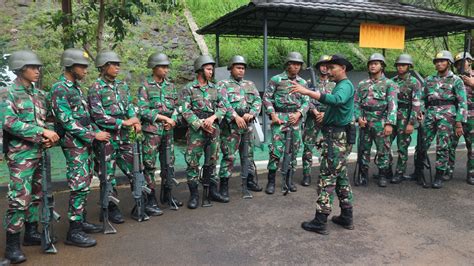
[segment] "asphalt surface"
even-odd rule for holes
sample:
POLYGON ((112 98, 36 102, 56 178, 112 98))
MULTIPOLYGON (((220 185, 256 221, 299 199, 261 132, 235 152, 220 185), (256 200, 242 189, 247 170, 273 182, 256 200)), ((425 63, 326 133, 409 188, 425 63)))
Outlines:
MULTIPOLYGON (((164 265, 212 264, 217 265, 242 264, 345 264, 378 265, 382 264, 431 265, 474 265, 474 187, 465 182, 466 152, 458 152, 458 157, 455 178, 445 184, 445 188, 438 190, 421 188, 408 180, 399 185, 390 185, 386 188, 379 188, 372 179, 368 187, 355 187, 354 225, 356 230, 350 231, 329 222, 330 235, 326 236, 304 231, 300 226, 301 222, 314 218, 316 194, 315 181, 309 188, 298 186, 298 192, 283 196, 279 191, 273 195, 267 195, 263 192, 254 193, 254 199, 246 200, 240 198, 239 179, 235 176, 231 181, 231 203, 214 203, 214 207, 191 210, 184 207, 177 211, 166 210, 164 215, 139 223, 128 217, 133 203, 129 188, 122 186, 119 192, 120 206, 126 217, 126 223, 116 226, 118 233, 113 235, 94 234, 99 245, 86 249, 63 245, 68 226, 66 214, 67 192, 55 193, 57 210, 63 215, 62 219, 55 228, 60 241, 55 245, 59 251, 56 255, 42 254, 40 247, 22 247, 29 260, 24 265, 89 265, 93 264, 136 265, 160 264, 164 265)), ((98 190, 93 190, 89 199, 89 215, 91 221, 98 221, 98 190)), ((176 190, 176 195, 186 203, 188 196, 187 185, 181 184, 176 190)), ((0 250, 5 248, 5 234, 2 230, 0 238, 0 250)), ((266 185, 266 174, 262 173, 259 178, 262 185, 266 185)), ((299 168, 294 182, 300 182, 301 172, 299 168)), ((2 216, 6 206, 4 199, 0 204, 2 216)), ((336 200, 334 214, 340 213, 336 200)), ((351 164, 349 169, 350 177, 355 164, 351 164)), ((314 176, 319 171, 315 167, 314 176)), ((408 171, 412 170, 411 164, 408 171)))

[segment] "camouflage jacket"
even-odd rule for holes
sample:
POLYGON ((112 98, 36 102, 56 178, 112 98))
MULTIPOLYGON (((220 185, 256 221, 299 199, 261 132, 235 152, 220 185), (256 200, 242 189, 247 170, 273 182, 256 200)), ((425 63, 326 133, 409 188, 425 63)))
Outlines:
POLYGON ((397 96, 398 100, 398 120, 403 118, 402 112, 411 109, 409 116, 409 122, 412 126, 417 124, 417 116, 421 110, 421 104, 420 100, 422 95, 421 84, 418 80, 409 73, 406 73, 404 78, 399 77, 398 75, 392 78, 392 79, 397 85, 399 91, 397 96))
POLYGON ((129 129, 122 128, 122 121, 136 116, 136 114, 128 86, 126 83, 115 79, 113 82, 107 82, 100 76, 91 87, 88 92, 88 102, 93 122, 102 130, 110 131, 113 140, 128 140, 128 133, 129 129))
POLYGON ((198 114, 209 114, 207 115, 215 114, 220 123, 226 112, 226 109, 223 102, 222 97, 218 92, 214 83, 208 82, 209 83, 201 88, 197 79, 186 84, 181 93, 179 110, 186 122, 196 131, 200 128, 203 122, 198 116, 198 114))
MULTIPOLYGON (((290 94, 290 88, 293 84, 291 82, 286 71, 278 75, 273 76, 269 82, 264 94, 263 99, 263 103, 266 109, 266 113, 269 115, 276 112, 276 109, 294 108, 304 116, 305 116, 307 111, 309 107, 309 100, 308 96, 300 95, 302 94, 296 93, 290 94)), ((307 87, 307 83, 304 79, 299 76, 295 77, 296 82, 306 87, 307 87)))
MULTIPOLYGON (((331 94, 333 89, 336 85, 336 83, 329 80, 328 79, 324 80, 320 79, 318 76, 316 82, 315 87, 315 91, 319 91, 322 93, 327 94, 331 94)), ((311 111, 316 108, 319 112, 324 112, 327 110, 327 106, 318 102, 317 100, 311 98, 310 101, 309 106, 309 110, 311 111)))
POLYGON ((44 92, 38 89, 33 84, 29 88, 25 88, 18 79, 15 79, 13 84, 8 89, 8 93, 6 101, 7 105, 5 110, 3 128, 10 135, 8 138, 8 153, 7 155, 10 160, 17 160, 41 158, 43 134, 44 129, 46 125, 47 112, 48 108, 44 92))
POLYGON ((364 115, 368 121, 377 121, 382 120, 383 124, 387 124, 396 125, 397 117, 397 93, 398 89, 396 85, 393 81, 382 75, 379 79, 375 80, 369 78, 360 82, 358 85, 357 91, 354 97, 355 105, 355 116, 356 120, 360 117, 364 115))
MULTIPOLYGON (((467 99, 468 114, 468 118, 470 119, 474 118, 474 88, 465 84, 466 95, 467 99)), ((472 70, 469 76, 471 77, 474 77, 474 73, 472 70)))
POLYGON ((466 91, 462 79, 449 70, 448 75, 441 77, 437 74, 429 76, 425 79, 422 101, 424 101, 427 112, 432 112, 440 116, 448 114, 448 113, 455 117, 456 122, 460 122, 464 123, 467 122, 467 104, 466 91), (448 105, 429 106, 436 100, 437 100, 451 101, 454 104, 448 105))
POLYGON ((61 75, 58 81, 53 86, 48 97, 51 101, 51 109, 55 119, 55 123, 64 131, 65 135, 61 139, 61 146, 66 147, 78 147, 91 146, 95 136, 97 127, 91 123, 90 114, 88 110, 88 106, 80 87, 80 84, 67 80, 65 76, 61 75))
POLYGON ((178 112, 178 94, 174 84, 165 79, 161 84, 157 83, 152 76, 148 76, 138 91, 138 106, 142 123, 142 129, 144 132, 161 135, 165 132, 163 123, 157 121, 158 115, 163 115, 172 118, 176 123, 178 112))

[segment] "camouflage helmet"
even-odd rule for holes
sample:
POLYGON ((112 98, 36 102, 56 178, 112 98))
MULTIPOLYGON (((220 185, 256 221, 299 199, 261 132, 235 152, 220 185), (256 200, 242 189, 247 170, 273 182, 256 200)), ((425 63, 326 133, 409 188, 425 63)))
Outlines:
POLYGON ((108 50, 103 50, 98 53, 95 62, 97 68, 102 67, 106 64, 111 62, 120 63, 121 61, 117 54, 115 52, 108 50))
POLYGON ((328 55, 321 55, 318 61, 316 62, 315 66, 319 71, 319 68, 321 64, 329 62, 329 60, 332 58, 328 55))
POLYGON ((194 62, 194 71, 197 72, 202 69, 203 66, 209 64, 215 65, 215 61, 213 59, 210 55, 200 55, 194 62))
POLYGON ((9 58, 8 66, 11 71, 17 71, 28 65, 42 66, 43 65, 38 56, 33 52, 29 50, 19 50, 21 51, 16 51, 11 54, 9 58))
POLYGON ((443 50, 436 54, 437 55, 433 58, 433 62, 434 64, 436 60, 447 60, 451 63, 454 63, 454 60, 452 56, 451 52, 450 52, 446 50, 443 50))
POLYGON ((73 48, 69 48, 64 51, 61 58, 61 66, 66 67, 70 67, 76 64, 89 66, 89 57, 87 53, 81 49, 73 48))
POLYGON ((285 65, 289 63, 290 62, 295 62, 299 63, 304 64, 303 56, 298 52, 290 52, 287 56, 285 61, 285 65))
POLYGON ((383 67, 384 66, 386 66, 385 58, 382 54, 378 53, 373 53, 369 58, 369 59, 367 63, 368 65, 371 62, 375 61, 379 61, 382 62, 383 67))
POLYGON ((147 66, 149 68, 153 68, 157 66, 166 66, 170 65, 170 62, 166 54, 156 52, 156 53, 151 54, 148 59, 147 66))
POLYGON ((247 64, 247 63, 244 57, 239 55, 234 55, 236 56, 233 56, 227 68, 229 70, 231 69, 234 64, 241 64, 245 66, 246 68, 247 64))
POLYGON ((409 65, 413 67, 413 61, 412 57, 408 54, 402 54, 398 56, 394 65, 396 68, 397 64, 405 64, 409 65))
MULTIPOLYGON (((459 53, 455 56, 454 61, 456 64, 459 61, 463 60, 464 56, 464 52, 461 52, 459 53)), ((473 59, 473 58, 469 52, 465 52, 465 59, 468 59, 472 61, 473 59)))

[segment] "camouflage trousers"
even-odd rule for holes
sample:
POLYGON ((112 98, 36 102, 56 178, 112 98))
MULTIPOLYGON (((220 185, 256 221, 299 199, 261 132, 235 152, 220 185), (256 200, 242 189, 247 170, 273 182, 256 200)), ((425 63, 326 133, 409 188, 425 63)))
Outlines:
POLYGON ((212 136, 200 129, 196 131, 190 127, 189 127, 186 134, 187 143, 187 147, 185 153, 185 160, 187 164, 186 172, 187 182, 197 184, 199 181, 199 172, 200 160, 203 155, 205 155, 205 144, 210 142, 210 155, 208 159, 208 162, 213 168, 211 177, 210 178, 211 182, 218 184, 219 180, 215 172, 216 170, 216 166, 219 155, 218 153, 219 141, 219 128, 216 128, 216 133, 212 136))
MULTIPOLYGON (((467 158, 468 156, 467 165, 467 177, 474 177, 474 158, 472 150, 472 144, 474 140, 474 116, 469 116, 466 126, 464 128, 464 137, 466 145, 467 151, 467 158)), ((450 149, 449 160, 449 173, 451 176, 454 172, 456 158, 456 151, 460 137, 457 137, 454 133, 453 135, 452 144, 450 149)))
MULTIPOLYGON (((393 128, 393 132, 391 136, 391 142, 392 144, 396 137, 396 141, 398 150, 398 157, 396 169, 396 174, 405 174, 408 158, 408 148, 410 144, 412 139, 410 134, 405 133, 406 126, 408 125, 408 109, 398 109, 397 125, 393 128)), ((390 167, 392 164, 392 155, 390 157, 390 167)), ((391 155, 391 151, 390 154, 391 155)))
POLYGON ((67 170, 66 171, 66 177, 68 182, 68 186, 70 190, 68 214, 69 221, 83 221, 85 209, 87 202, 87 197, 90 192, 90 185, 92 178, 92 160, 89 148, 85 147, 78 147, 70 148, 62 147, 63 153, 66 159, 67 170))
POLYGON ((21 231, 25 222, 39 222, 39 207, 41 202, 42 190, 42 186, 41 181, 42 177, 41 158, 33 159, 20 159, 8 160, 7 163, 10 174, 10 178, 8 187, 9 189, 7 196, 8 204, 4 220, 4 228, 11 233, 17 233, 21 231))
POLYGON ((316 205, 316 211, 327 214, 331 214, 334 197, 334 190, 339 200, 340 209, 345 209, 352 208, 353 200, 353 194, 347 174, 347 157, 351 150, 351 145, 347 145, 346 132, 330 132, 329 130, 323 129, 323 138, 321 158, 322 158, 320 170, 320 178, 318 186, 318 194, 319 194, 316 205))
MULTIPOLYGON (((232 174, 236 155, 239 150, 240 158, 240 165, 243 166, 243 155, 242 150, 243 138, 244 134, 241 134, 241 130, 233 126, 222 128, 220 137, 221 139, 220 146, 222 154, 222 158, 220 164, 219 177, 220 179, 229 178, 232 174)), ((254 154, 253 147, 253 135, 254 134, 250 133, 250 137, 248 151, 248 155, 249 165, 248 169, 249 173, 255 173, 254 154)))
POLYGON ((170 137, 165 137, 161 135, 152 134, 146 133, 144 135, 145 137, 143 143, 143 154, 144 174, 147 185, 149 188, 154 189, 156 182, 155 184, 156 161, 159 152, 160 169, 165 169, 164 165, 166 161, 165 155, 165 149, 169 146, 171 155, 170 162, 171 166, 174 166, 175 159, 174 152, 174 146, 173 131, 168 131, 167 133, 170 137))
MULTIPOLYGON (((267 167, 268 170, 274 171, 278 170, 278 165, 285 152, 285 135, 288 130, 293 129, 292 140, 292 147, 291 147, 295 154, 297 153, 300 147, 301 139, 301 120, 295 125, 290 125, 288 121, 289 121, 289 113, 277 113, 279 119, 284 121, 284 123, 280 125, 274 124, 272 123, 271 127, 272 135, 272 141, 269 145, 269 161, 267 167)), ((293 159, 291 163, 291 168, 295 169, 297 165, 296 156, 293 156, 293 159)))
POLYGON ((428 110, 423 124, 425 135, 423 139, 424 146, 423 150, 427 151, 436 136, 436 170, 440 171, 445 172, 449 170, 449 154, 451 147, 454 134, 455 119, 452 114, 440 114, 431 110, 428 110))
POLYGON ((303 175, 311 175, 311 169, 313 161, 313 152, 316 147, 317 139, 320 132, 321 126, 317 124, 314 115, 308 111, 308 117, 306 120, 302 140, 303 138, 303 154, 302 158, 303 168, 303 175))
MULTIPOLYGON (((104 145, 105 153, 106 157, 107 175, 107 180, 112 180, 112 184, 115 188, 116 184, 115 175, 117 165, 121 170, 129 179, 131 183, 133 177, 132 173, 133 169, 133 145, 130 143, 117 140, 111 140, 104 145)), ((98 151, 96 150, 96 155, 94 160, 95 172, 99 174, 99 164, 100 160, 98 151)))
POLYGON ((362 163, 367 169, 369 166, 372 143, 375 142, 376 151, 375 164, 379 170, 387 170, 390 164, 391 142, 391 136, 384 136, 384 125, 383 121, 379 120, 372 120, 368 122, 364 130, 364 134, 361 147, 363 156, 362 157, 362 163))

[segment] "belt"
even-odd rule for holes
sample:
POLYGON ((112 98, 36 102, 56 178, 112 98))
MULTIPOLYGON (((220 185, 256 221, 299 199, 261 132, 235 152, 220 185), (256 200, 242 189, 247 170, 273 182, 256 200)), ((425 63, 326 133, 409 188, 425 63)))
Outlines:
POLYGON ((409 109, 411 106, 411 104, 400 102, 398 102, 398 108, 407 109, 409 109))
POLYGON ((284 113, 289 113, 298 111, 298 108, 296 107, 275 107, 275 111, 277 112, 284 113))
POLYGON ((427 106, 439 106, 454 105, 455 103, 455 101, 453 100, 443 100, 437 99, 439 100, 434 100, 428 101, 427 106))
POLYGON ((385 111, 387 109, 387 105, 383 105, 381 106, 362 106, 361 108, 365 110, 370 112, 381 111, 385 111))

